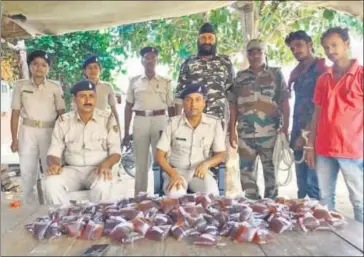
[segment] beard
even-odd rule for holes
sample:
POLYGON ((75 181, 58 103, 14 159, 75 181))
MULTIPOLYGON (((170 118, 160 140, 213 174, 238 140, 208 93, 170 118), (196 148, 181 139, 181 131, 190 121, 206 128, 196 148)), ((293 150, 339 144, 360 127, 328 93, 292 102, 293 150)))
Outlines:
POLYGON ((198 54, 202 56, 206 56, 215 55, 216 53, 216 44, 212 45, 213 44, 198 44, 198 54))

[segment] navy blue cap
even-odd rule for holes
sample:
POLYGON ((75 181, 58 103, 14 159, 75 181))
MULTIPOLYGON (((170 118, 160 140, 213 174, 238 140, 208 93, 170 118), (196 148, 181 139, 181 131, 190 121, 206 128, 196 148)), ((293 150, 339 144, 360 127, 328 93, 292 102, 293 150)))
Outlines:
POLYGON ((44 59, 48 64, 49 65, 51 65, 51 61, 48 55, 45 51, 40 50, 36 50, 34 51, 28 55, 27 60, 28 67, 30 64, 35 58, 40 57, 44 59))
POLYGON ((206 87, 204 85, 198 84, 189 84, 186 89, 181 93, 180 98, 183 99, 190 94, 195 93, 199 93, 203 95, 205 97, 207 93, 206 87))
POLYGON ((199 34, 210 33, 215 34, 215 31, 213 25, 209 23, 205 23, 200 27, 199 34))
POLYGON ((144 47, 144 48, 140 50, 140 55, 143 57, 146 53, 150 52, 154 52, 157 56, 159 53, 159 52, 157 48, 156 47, 152 47, 148 46, 149 47, 144 47))
POLYGON ((70 93, 75 95, 79 92, 82 91, 86 91, 91 90, 96 91, 96 85, 92 82, 88 80, 82 80, 73 85, 70 91, 70 93))
POLYGON ((100 58, 98 56, 94 55, 92 56, 90 56, 85 59, 82 66, 82 69, 85 69, 87 66, 88 65, 91 63, 96 63, 100 65, 100 58))

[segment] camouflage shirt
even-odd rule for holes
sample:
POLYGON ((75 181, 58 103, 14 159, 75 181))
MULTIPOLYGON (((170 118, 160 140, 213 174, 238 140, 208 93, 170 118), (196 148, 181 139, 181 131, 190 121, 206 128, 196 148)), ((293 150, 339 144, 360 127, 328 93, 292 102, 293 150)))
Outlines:
POLYGON ((289 97, 289 92, 282 73, 279 68, 267 67, 266 65, 263 70, 256 74, 249 69, 238 72, 234 81, 234 85, 229 93, 229 102, 236 105, 238 114, 237 115, 237 119, 238 125, 237 130, 239 138, 248 138, 274 136, 277 132, 281 125, 282 117, 281 105, 284 99, 289 97))
POLYGON ((234 74, 233 66, 228 56, 222 55, 217 55, 207 58, 198 55, 189 57, 182 65, 180 71, 176 92, 176 103, 182 103, 182 102, 179 96, 186 87, 188 85, 192 83, 201 83, 207 86, 207 99, 205 113, 216 116, 224 120, 225 116, 225 107, 227 106, 226 95, 227 90, 232 86, 234 74))
POLYGON ((292 71, 289 82, 290 89, 292 85, 295 92, 295 102, 294 107, 293 122, 291 134, 291 146, 293 149, 294 143, 301 134, 301 129, 305 129, 306 125, 311 121, 314 108, 313 97, 317 78, 325 71, 324 59, 316 59, 316 61, 309 67, 305 73, 301 74, 295 76, 296 70, 298 66, 292 71))

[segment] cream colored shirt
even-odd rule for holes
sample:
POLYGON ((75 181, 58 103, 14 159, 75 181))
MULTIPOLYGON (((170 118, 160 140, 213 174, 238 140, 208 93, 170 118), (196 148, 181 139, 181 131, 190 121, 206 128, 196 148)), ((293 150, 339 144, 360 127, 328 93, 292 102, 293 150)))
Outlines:
POLYGON ((32 79, 26 79, 24 80, 20 80, 15 83, 15 87, 13 91, 12 102, 12 109, 21 111, 21 117, 26 118, 33 120, 48 122, 56 120, 57 115, 57 111, 60 110, 65 109, 65 103, 64 98, 63 91, 60 85, 55 81, 50 80, 46 79, 43 84, 42 84, 37 87, 34 83, 32 79))
MULTIPOLYGON (((111 106, 116 106, 116 96, 114 91, 111 85, 108 83, 104 81, 99 81, 96 86, 96 108, 98 108, 104 110, 108 110, 108 106, 113 107, 111 106)), ((71 109, 75 111, 76 110, 78 110, 73 98, 71 105, 71 109)))
POLYGON ((92 119, 86 124, 81 120, 77 111, 72 111, 63 115, 59 118, 57 120, 53 131, 51 145, 48 151, 48 155, 56 156, 60 159, 63 155, 66 165, 77 166, 94 166, 99 164, 106 158, 112 154, 121 154, 121 148, 120 135, 116 121, 113 115, 109 112, 95 108, 92 119))
POLYGON ((225 151, 225 139, 220 118, 206 114, 202 114, 202 118, 200 123, 194 130, 183 113, 182 115, 171 118, 169 123, 164 130, 160 139, 156 147, 161 150, 169 153, 169 163, 176 168, 185 169, 189 169, 194 168, 204 161, 210 158, 211 154, 211 151, 216 152, 221 152, 225 151))
POLYGON ((128 88, 126 101, 133 104, 133 110, 138 110, 142 111, 147 110, 159 110, 166 109, 174 106, 173 94, 171 84, 171 80, 158 75, 149 80, 146 75, 138 75, 140 76, 133 77, 130 81, 129 88, 128 88))

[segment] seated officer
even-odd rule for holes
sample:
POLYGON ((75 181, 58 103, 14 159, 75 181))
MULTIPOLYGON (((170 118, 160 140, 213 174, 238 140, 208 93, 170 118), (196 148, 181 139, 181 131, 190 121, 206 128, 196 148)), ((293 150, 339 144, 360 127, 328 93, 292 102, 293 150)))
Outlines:
POLYGON ((112 168, 120 160, 121 155, 119 129, 115 119, 111 113, 100 109, 95 108, 96 100, 96 86, 90 81, 84 80, 77 83, 72 87, 71 92, 74 96, 74 99, 77 106, 77 110, 64 114, 57 120, 53 131, 51 145, 48 151, 47 160, 49 165, 47 178, 45 184, 46 197, 49 204, 59 204, 68 203, 67 192, 76 191, 83 189, 91 189, 90 197, 92 201, 109 200, 113 177, 112 168), (63 157, 66 165, 61 168, 61 158, 63 157))
POLYGON ((192 84, 185 89, 181 95, 183 102, 184 114, 171 118, 169 123, 163 132, 157 145, 156 160, 163 170, 163 178, 164 180, 163 189, 166 195, 177 197, 187 193, 187 187, 192 191, 218 195, 219 192, 217 182, 214 178, 212 173, 209 169, 219 164, 224 160, 225 148, 224 134, 222 128, 220 118, 203 113, 206 103, 205 98, 206 94, 206 90, 205 86, 198 84, 192 84), (212 156, 209 154, 213 152, 212 156))

